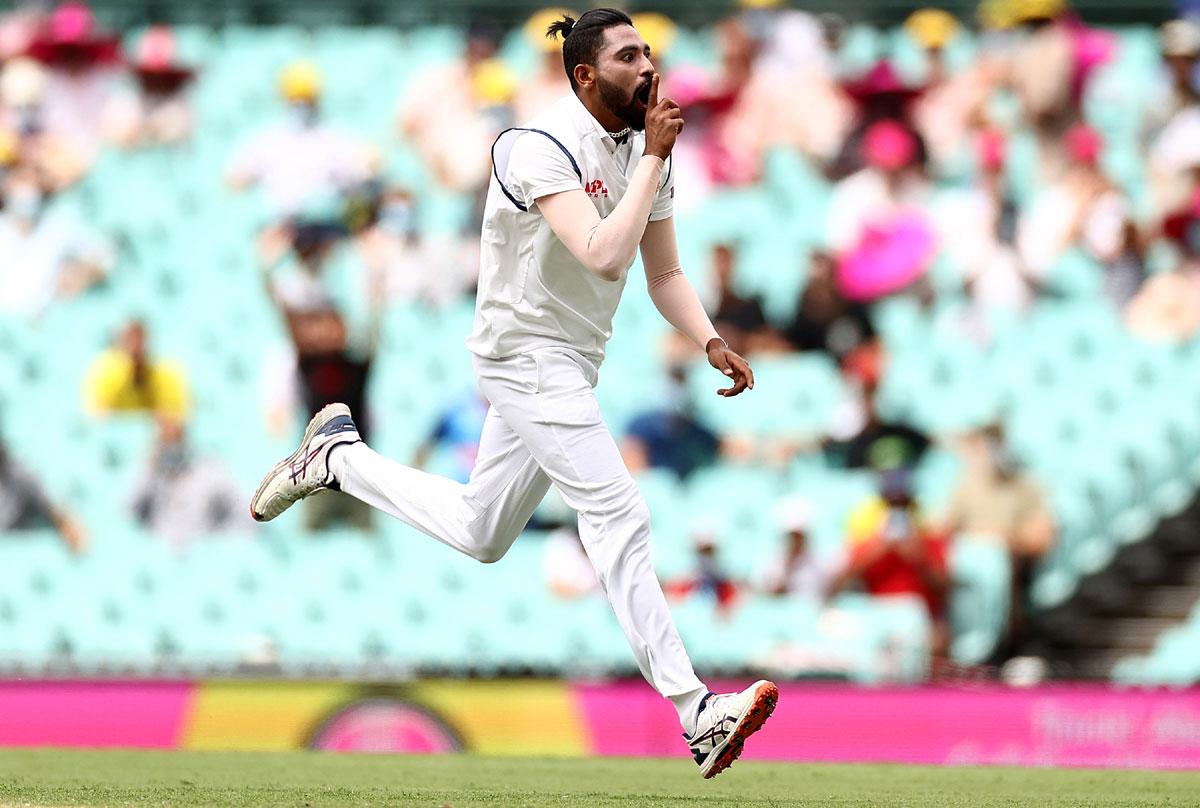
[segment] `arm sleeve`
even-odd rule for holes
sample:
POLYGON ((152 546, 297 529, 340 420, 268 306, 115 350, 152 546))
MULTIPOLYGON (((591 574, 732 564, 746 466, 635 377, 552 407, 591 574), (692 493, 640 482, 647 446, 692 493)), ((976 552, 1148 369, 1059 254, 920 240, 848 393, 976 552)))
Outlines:
POLYGON ((709 341, 718 335, 698 296, 683 272, 680 265, 672 217, 648 223, 641 245, 642 254, 650 297, 661 314, 669 323, 703 349, 709 341))
POLYGON ((592 202, 583 191, 578 179, 566 158, 553 143, 538 144, 537 149, 544 150, 547 146, 559 152, 554 160, 558 168, 553 171, 543 165, 533 172, 526 166, 522 149, 531 138, 526 134, 514 147, 508 174, 519 191, 511 191, 520 198, 533 200, 555 234, 573 255, 593 274, 610 281, 618 281, 632 264, 649 220, 663 171, 664 160, 653 156, 641 157, 622 199, 608 216, 602 219, 592 202), (569 187, 564 169, 571 178, 569 187))
POLYGON ((673 218, 674 176, 673 155, 666 162, 659 189, 655 196, 652 206, 649 221, 655 222, 673 218))

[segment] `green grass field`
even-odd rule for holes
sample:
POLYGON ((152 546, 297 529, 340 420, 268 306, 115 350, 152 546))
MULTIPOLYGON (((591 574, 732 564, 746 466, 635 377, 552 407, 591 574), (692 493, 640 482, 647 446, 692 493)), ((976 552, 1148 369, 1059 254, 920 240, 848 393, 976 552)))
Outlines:
POLYGON ((713 781, 701 781, 689 760, 577 759, 514 759, 468 756, 398 757, 304 753, 259 753, 72 751, 44 750, 0 750, 0 806, 350 806, 376 805, 468 808, 472 806, 556 806, 564 808, 602 808, 606 806, 734 806, 741 808, 780 806, 1193 806, 1200 804, 1200 774, 980 768, 740 763, 713 781))

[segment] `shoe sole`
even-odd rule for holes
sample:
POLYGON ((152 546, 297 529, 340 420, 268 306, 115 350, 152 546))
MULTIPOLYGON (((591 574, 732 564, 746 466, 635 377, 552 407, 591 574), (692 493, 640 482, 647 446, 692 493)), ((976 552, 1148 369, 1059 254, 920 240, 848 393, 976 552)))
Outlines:
POLYGON ((308 446, 315 437, 321 425, 336 416, 330 413, 335 410, 337 415, 350 415, 349 408, 343 404, 336 403, 327 405, 311 418, 299 446, 295 452, 275 465, 267 475, 262 480, 250 502, 250 515, 255 522, 267 522, 276 517, 268 517, 255 511, 255 505, 260 499, 269 485, 281 471, 287 469, 308 450, 308 446))
POLYGON ((778 687, 772 682, 765 681, 757 686, 754 700, 739 719, 723 748, 716 752, 716 758, 711 768, 703 774, 704 779, 711 779, 731 766, 743 751, 745 741, 751 735, 761 729, 774 710, 778 701, 778 687))

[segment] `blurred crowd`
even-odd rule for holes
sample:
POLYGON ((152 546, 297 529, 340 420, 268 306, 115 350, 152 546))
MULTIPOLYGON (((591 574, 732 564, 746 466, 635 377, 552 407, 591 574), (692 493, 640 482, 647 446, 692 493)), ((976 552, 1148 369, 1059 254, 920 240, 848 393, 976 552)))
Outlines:
MULTIPOLYGON (((846 514, 845 547, 837 557, 813 556, 806 541, 816 503, 797 492, 778 505, 779 556, 748 582, 723 574, 719 549, 735 541, 712 526, 695 527, 695 573, 665 583, 675 598, 711 597, 718 611, 734 609, 746 593, 824 601, 850 588, 881 598, 919 598, 934 625, 934 652, 947 650, 948 549, 964 536, 1003 547, 1012 560, 1014 638, 1031 568, 1054 544, 1055 527, 1046 492, 1013 455, 999 420, 962 435, 928 435, 879 411, 876 394, 889 362, 875 322, 878 303, 902 295, 925 305, 951 295, 967 302, 973 339, 986 341, 996 321, 1019 318, 1038 302, 1094 289, 1138 338, 1166 342, 1191 341, 1200 329, 1200 17, 1180 16, 1157 29, 1158 81, 1136 89, 1138 114, 1121 127, 1097 125, 1123 56, 1115 33, 1090 26, 1062 0, 984 1, 973 21, 931 7, 914 12, 899 31, 914 59, 852 63, 847 20, 750 2, 713 25, 711 65, 677 61, 672 48, 681 30, 661 13, 634 16, 664 76, 663 93, 682 105, 688 124, 675 150, 679 218, 722 195, 770 184, 772 159, 781 153, 806 165, 824 190, 820 247, 806 257, 794 313, 782 322, 742 281, 744 242, 712 243, 702 284, 712 317, 732 348, 749 356, 816 351, 831 357, 856 395, 854 412, 815 445, 788 449, 818 455, 831 467, 875 472, 879 491, 846 514), (932 445, 958 452, 963 469, 945 512, 931 513, 914 497, 913 472, 932 445)), ((257 194, 269 216, 251 252, 287 340, 269 355, 263 380, 265 429, 286 436, 326 402, 348 402, 367 437, 375 416, 367 396, 383 318, 398 303, 437 308, 473 296, 479 209, 490 173, 490 146, 498 131, 526 119, 569 90, 558 45, 542 34, 561 9, 535 14, 522 29, 538 59, 524 71, 504 60, 500 46, 510 33, 482 23, 466 28, 460 55, 412 77, 400 103, 380 88, 378 104, 395 104, 394 141, 375 143, 325 112, 321 68, 298 57, 276 76, 276 119, 247 133, 227 157, 224 194, 257 194), (401 146, 417 155, 437 193, 457 196, 475 211, 454 234, 428 233, 420 224, 427 195, 388 177, 386 153, 401 146)), ((172 29, 159 25, 124 40, 101 26, 84 2, 23 7, 0 18, 0 318, 30 323, 120 274, 120 251, 110 234, 53 203, 112 151, 185 149, 205 126, 191 99, 205 67, 182 59, 172 29)), ((81 381, 88 416, 154 418, 158 437, 128 506, 138 523, 180 547, 207 534, 247 531, 244 495, 220 460, 191 450, 187 426, 195 405, 186 366, 156 354, 145 322, 133 313, 81 381)), ((663 345, 669 393, 618 429, 631 469, 662 468, 685 480, 698 469, 757 453, 702 421, 689 398, 679 344, 663 345)), ((49 522, 80 553, 89 533, 63 506, 51 502, 31 472, 0 450, 0 533, 49 522)), ((449 405, 411 463, 448 447, 461 479, 469 473, 487 402, 469 394, 449 405)), ((596 585, 568 528, 547 543, 547 586, 566 597, 590 592, 596 585)), ((342 524, 372 530, 369 508, 330 493, 305 504, 309 531, 342 524)))

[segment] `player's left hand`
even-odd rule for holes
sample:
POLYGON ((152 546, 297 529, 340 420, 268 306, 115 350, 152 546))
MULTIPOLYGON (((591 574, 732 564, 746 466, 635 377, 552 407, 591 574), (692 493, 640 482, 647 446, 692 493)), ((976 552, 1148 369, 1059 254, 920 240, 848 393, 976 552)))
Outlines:
POLYGON ((746 360, 730 349, 724 341, 718 338, 713 338, 706 347, 708 360, 710 365, 732 379, 734 383, 732 387, 717 389, 718 396, 730 397, 735 396, 747 389, 754 389, 754 379, 753 372, 746 360))

